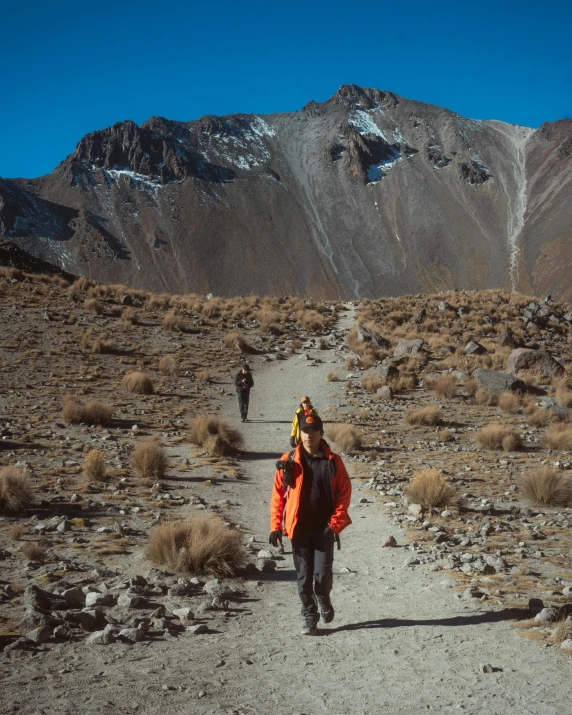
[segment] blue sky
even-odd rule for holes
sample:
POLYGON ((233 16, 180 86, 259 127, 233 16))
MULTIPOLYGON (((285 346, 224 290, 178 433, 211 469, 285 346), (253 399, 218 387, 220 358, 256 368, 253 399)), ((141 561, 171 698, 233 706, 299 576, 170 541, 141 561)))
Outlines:
POLYGON ((446 0, 394 2, 319 0, 276 2, 269 0, 194 2, 101 0, 89 3, 34 1, 6 4, 0 16, 0 177, 35 177, 49 172, 71 152, 83 134, 128 118, 140 123, 154 114, 185 121, 207 114, 242 112, 267 113, 298 110, 309 100, 324 101, 344 82, 390 90, 405 97, 443 106, 474 119, 496 119, 531 126, 572 116, 571 2, 549 0, 543 3, 508 0, 469 2, 446 0))

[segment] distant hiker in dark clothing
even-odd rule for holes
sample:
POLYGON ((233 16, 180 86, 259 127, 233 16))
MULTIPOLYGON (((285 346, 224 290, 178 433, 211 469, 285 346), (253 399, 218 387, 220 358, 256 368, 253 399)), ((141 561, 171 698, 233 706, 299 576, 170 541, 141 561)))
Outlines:
POLYGON ((320 616, 325 624, 331 623, 334 618, 334 608, 330 599, 333 577, 334 542, 339 539, 338 534, 352 522, 348 514, 352 488, 348 474, 340 456, 333 453, 323 438, 323 426, 320 416, 309 414, 300 416, 301 443, 291 453, 285 453, 277 464, 271 501, 271 514, 269 543, 275 547, 281 546, 283 533, 291 540, 303 620, 301 634, 306 635, 316 635, 320 616))
POLYGON ((242 422, 246 422, 248 411, 250 390, 254 385, 249 366, 245 364, 235 377, 235 383, 238 399, 240 413, 242 422))
POLYGON ((292 424, 290 440, 290 444, 292 448, 295 448, 301 439, 300 432, 300 419, 301 415, 305 415, 312 414, 317 415, 318 413, 312 405, 311 402, 310 397, 303 395, 300 401, 300 406, 296 411, 292 424))

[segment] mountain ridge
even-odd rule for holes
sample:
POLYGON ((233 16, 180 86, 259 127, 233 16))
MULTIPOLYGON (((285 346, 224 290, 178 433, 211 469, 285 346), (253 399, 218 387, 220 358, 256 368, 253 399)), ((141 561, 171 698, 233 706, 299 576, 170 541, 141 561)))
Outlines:
POLYGON ((550 292, 564 300, 572 295, 568 279, 572 221, 569 208, 572 190, 572 120, 560 120, 534 129, 492 120, 470 120, 450 110, 403 98, 389 91, 343 85, 326 102, 308 102, 300 111, 291 113, 210 115, 184 122, 154 116, 139 125, 129 120, 87 134, 53 172, 37 179, 0 179, 0 234, 35 256, 72 272, 149 289, 223 294, 300 294, 319 298, 366 297, 422 292, 442 288, 510 288, 528 292, 550 292))

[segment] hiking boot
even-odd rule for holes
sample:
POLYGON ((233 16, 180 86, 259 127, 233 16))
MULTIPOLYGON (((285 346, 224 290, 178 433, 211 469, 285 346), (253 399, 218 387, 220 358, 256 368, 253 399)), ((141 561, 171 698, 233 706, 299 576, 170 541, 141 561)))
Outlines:
POLYGON ((331 601, 327 600, 328 601, 318 601, 319 605, 321 618, 324 623, 327 624, 331 623, 333 620, 335 615, 335 611, 331 601))
POLYGON ((317 635, 317 623, 316 618, 312 617, 304 618, 302 625, 301 632, 302 635, 317 635))

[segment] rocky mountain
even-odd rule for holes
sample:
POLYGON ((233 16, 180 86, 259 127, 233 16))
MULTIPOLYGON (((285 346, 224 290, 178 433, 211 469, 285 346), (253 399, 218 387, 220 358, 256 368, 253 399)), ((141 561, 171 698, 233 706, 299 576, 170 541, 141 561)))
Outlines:
POLYGON ((474 121, 442 108, 405 99, 390 92, 344 85, 325 103, 310 102, 299 112, 261 116, 251 115, 209 116, 183 123, 154 116, 139 126, 129 120, 85 136, 70 155, 50 174, 34 180, 0 179, 0 235, 37 257, 73 273, 154 290, 221 294, 300 294, 323 298, 392 295, 456 288, 509 288, 572 298, 572 282, 568 281, 572 259, 572 120, 544 124, 537 130, 495 121, 474 121))

